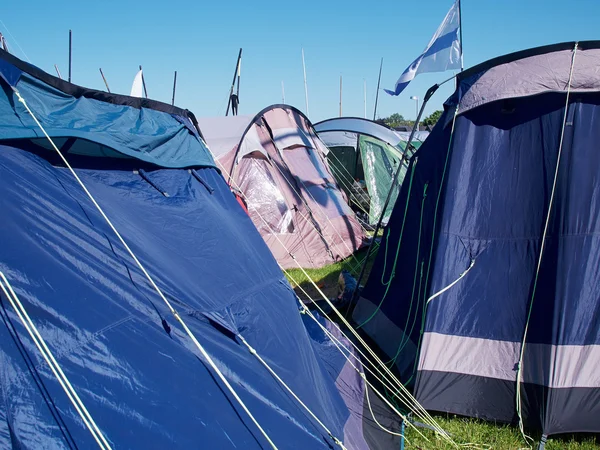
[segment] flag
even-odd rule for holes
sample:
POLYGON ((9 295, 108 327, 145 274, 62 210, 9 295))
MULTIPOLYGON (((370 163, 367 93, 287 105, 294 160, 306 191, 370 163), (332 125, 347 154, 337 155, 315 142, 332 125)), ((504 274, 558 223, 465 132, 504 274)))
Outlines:
POLYGON ((134 81, 132 85, 130 96, 133 97, 143 97, 143 83, 142 74, 143 74, 142 70, 139 70, 134 79, 134 81))
POLYGON ((423 52, 402 74, 396 83, 394 90, 389 90, 385 89, 385 92, 393 96, 399 95, 418 73, 434 72, 440 72, 452 69, 461 69, 462 53, 461 43, 459 37, 459 30, 461 25, 459 1, 461 0, 456 0, 440 26, 423 52))

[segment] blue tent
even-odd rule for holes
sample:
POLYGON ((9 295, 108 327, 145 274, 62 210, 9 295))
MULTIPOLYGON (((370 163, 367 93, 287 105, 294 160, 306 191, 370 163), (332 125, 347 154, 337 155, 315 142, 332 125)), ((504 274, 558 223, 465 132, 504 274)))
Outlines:
MULTIPOLYGON (((128 448, 268 448, 268 443, 172 314, 53 149, 17 95, 17 90, 159 287, 278 448, 335 448, 334 436, 348 448, 368 448, 362 430, 363 385, 356 371, 351 377, 344 356, 332 353, 331 344, 315 324, 307 328, 293 293, 252 222, 233 197, 203 143, 190 112, 154 101, 109 94, 73 86, 0 51, 0 268, 59 365, 111 447, 128 448), (241 335, 329 429, 331 437, 241 342, 241 335)), ((0 289, 0 448, 93 448, 97 444, 53 372, 41 355, 5 293, 0 289)))
POLYGON ((455 93, 446 101, 445 112, 426 141, 412 159, 407 174, 413 180, 403 185, 372 271, 352 317, 382 348, 407 382, 414 384, 416 398, 428 409, 507 422, 523 421, 547 434, 571 432, 600 432, 600 170, 600 41, 558 44, 511 54, 484 63, 460 74, 455 93))

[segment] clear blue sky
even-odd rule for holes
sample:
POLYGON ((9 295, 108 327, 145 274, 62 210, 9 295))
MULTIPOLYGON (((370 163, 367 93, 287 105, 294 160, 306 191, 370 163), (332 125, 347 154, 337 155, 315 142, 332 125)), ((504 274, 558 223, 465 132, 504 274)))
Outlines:
MULTIPOLYGON (((347 1, 332 0, 278 1, 140 1, 117 0, 92 1, 30 0, 18 2, 3 2, 0 6, 0 29, 6 37, 13 53, 24 60, 25 53, 32 63, 53 74, 57 63, 64 77, 67 73, 68 49, 68 29, 74 30, 73 82, 90 88, 105 89, 98 68, 102 67, 112 91, 128 94, 138 66, 143 64, 149 97, 170 103, 174 69, 178 71, 176 105, 192 110, 198 116, 223 115, 238 50, 243 47, 242 79, 240 97, 240 114, 253 114, 269 104, 282 102, 281 81, 285 84, 285 101, 305 111, 301 48, 305 50, 309 96, 310 117, 313 122, 339 115, 339 76, 343 76, 343 115, 364 116, 363 79, 367 82, 367 116, 372 117, 380 58, 384 58, 382 87, 392 88, 399 75, 422 51, 452 4, 452 0, 406 1, 397 0, 347 1)), ((463 0, 464 62, 467 67, 499 55, 531 47, 564 41, 600 39, 600 0, 463 0)), ((452 73, 420 74, 398 98, 380 92, 378 116, 399 112, 408 118, 415 118, 415 103, 409 96, 422 97, 429 86, 448 77, 452 73)), ((450 82, 432 98, 426 113, 439 109, 452 89, 450 82)))

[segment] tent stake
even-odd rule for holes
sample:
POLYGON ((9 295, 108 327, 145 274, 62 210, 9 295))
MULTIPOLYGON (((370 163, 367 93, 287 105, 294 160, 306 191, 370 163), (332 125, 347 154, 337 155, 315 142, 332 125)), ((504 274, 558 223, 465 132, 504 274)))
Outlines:
POLYGON ((402 167, 405 160, 405 156, 411 147, 414 136, 425 107, 432 95, 436 92, 440 85, 437 84, 431 87, 430 87, 425 96, 416 120, 412 128, 406 147, 405 153, 404 153, 392 180, 391 186, 389 190, 381 212, 371 240, 361 270, 360 274, 357 280, 356 287, 349 305, 349 313, 351 314, 350 310, 356 306, 357 298, 358 293, 371 252, 378 233, 381 227, 384 216, 391 198, 391 195, 396 185, 402 167))

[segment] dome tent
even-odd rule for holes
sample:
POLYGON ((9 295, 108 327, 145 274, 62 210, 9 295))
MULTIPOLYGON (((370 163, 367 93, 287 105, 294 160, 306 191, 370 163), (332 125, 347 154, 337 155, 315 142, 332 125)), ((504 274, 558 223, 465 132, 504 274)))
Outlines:
POLYGON ((519 52, 488 61, 459 74, 456 91, 446 103, 444 113, 423 145, 411 159, 409 170, 414 170, 413 183, 402 187, 381 245, 391 250, 379 253, 370 276, 353 313, 354 321, 377 342, 407 380, 414 381, 416 398, 427 409, 507 422, 523 419, 524 424, 541 429, 544 434, 600 431, 600 380, 597 369, 600 362, 600 224, 597 213, 600 197, 598 178, 600 126, 600 41, 558 44, 519 52), (392 264, 401 278, 388 274, 392 264))
POLYGON ((286 105, 271 105, 254 116, 239 116, 199 118, 200 128, 210 149, 232 188, 241 190, 247 202, 250 216, 277 260, 285 268, 295 268, 297 263, 306 268, 316 268, 344 259, 362 246, 365 234, 330 172, 326 159, 327 148, 318 138, 308 118, 296 108, 286 105))
POLYGON ((192 113, 158 102, 90 90, 66 83, 0 50, 0 210, 0 271, 3 275, 0 293, 0 442, 1 448, 92 448, 95 443, 83 417, 40 352, 5 289, 11 288, 67 379, 110 446, 121 448, 265 448, 268 443, 163 301, 42 132, 18 96, 22 97, 159 288, 270 438, 281 448, 332 448, 335 441, 292 398, 241 341, 241 336, 274 367, 280 377, 348 448, 368 448, 356 411, 360 410, 361 384, 345 375, 345 362, 328 355, 324 364, 323 339, 314 340, 303 322, 293 293, 250 220, 236 202, 200 138, 192 113))
MULTIPOLYGON (((376 224, 382 212, 383 205, 391 188, 392 180, 399 164, 403 163, 397 184, 394 188, 383 220, 386 224, 406 173, 406 161, 410 155, 406 154, 407 136, 376 122, 361 118, 347 117, 327 119, 314 125, 320 139, 329 147, 328 160, 338 183, 344 188, 349 196, 357 203, 361 202, 362 196, 355 190, 355 180, 363 180, 369 196, 367 208, 357 205, 359 210, 368 208, 368 223, 372 225, 376 224)), ((421 141, 415 137, 412 144, 414 150, 419 148, 421 141)), ((419 132, 419 137, 423 136, 424 132, 419 132)))

